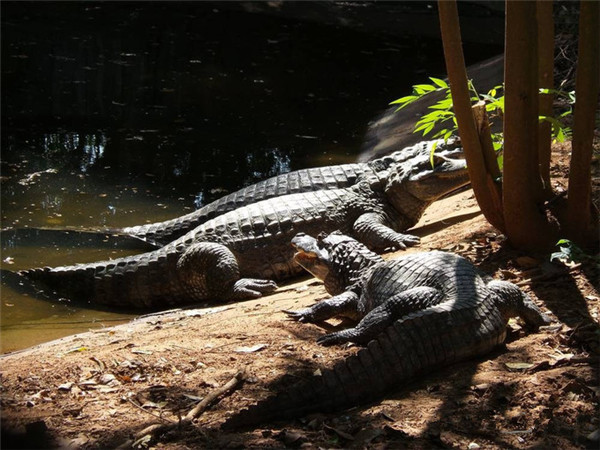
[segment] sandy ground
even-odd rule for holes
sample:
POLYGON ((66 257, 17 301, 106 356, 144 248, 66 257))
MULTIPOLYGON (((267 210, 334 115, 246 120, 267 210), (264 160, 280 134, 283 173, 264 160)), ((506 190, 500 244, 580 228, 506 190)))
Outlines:
POLYGON ((535 334, 526 334, 516 321, 511 321, 507 345, 484 357, 443 369, 403 386, 375 403, 332 414, 315 414, 299 420, 270 423, 248 432, 222 432, 218 426, 236 411, 311 374, 356 351, 355 347, 320 347, 314 340, 339 323, 316 325, 290 322, 280 310, 301 308, 328 296, 321 285, 311 277, 283 286, 273 295, 257 300, 198 309, 179 310, 144 317, 117 327, 75 335, 0 357, 2 392, 2 448, 118 448, 241 448, 245 447, 358 448, 598 448, 600 385, 598 375, 600 346, 598 268, 590 263, 566 266, 548 263, 548 255, 526 255, 510 248, 479 212, 470 189, 433 204, 414 231, 422 237, 422 244, 414 250, 443 249, 460 253, 496 277, 519 283, 554 321, 552 325, 535 334), (218 390, 241 369, 246 369, 246 380, 221 396, 188 426, 176 426, 198 400, 218 390), (139 433, 154 423, 171 424, 161 431, 139 433))

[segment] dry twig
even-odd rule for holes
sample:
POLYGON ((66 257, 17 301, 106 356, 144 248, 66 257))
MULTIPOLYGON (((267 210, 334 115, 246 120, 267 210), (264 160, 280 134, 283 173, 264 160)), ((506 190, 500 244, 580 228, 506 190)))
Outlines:
MULTIPOLYGON (((193 420, 197 418, 218 398, 234 390, 246 377, 246 368, 239 370, 227 383, 211 392, 181 419, 179 423, 159 424, 153 424, 143 429, 135 435, 136 442, 148 435, 154 433, 161 434, 176 428, 181 428, 192 424, 193 420)), ((126 446, 129 442, 124 444, 126 446)))

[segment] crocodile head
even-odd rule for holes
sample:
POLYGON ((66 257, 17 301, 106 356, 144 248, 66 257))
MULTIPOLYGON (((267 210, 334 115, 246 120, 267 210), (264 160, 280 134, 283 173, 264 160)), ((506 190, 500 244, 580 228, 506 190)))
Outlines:
POLYGON ((469 182, 466 160, 462 158, 463 154, 462 148, 435 153, 432 159, 429 155, 419 155, 410 166, 402 165, 400 170, 392 170, 388 182, 387 189, 393 189, 395 184, 401 183, 404 190, 421 201, 430 202, 434 201, 443 195, 469 182))
POLYGON ((326 290, 332 295, 336 295, 342 292, 368 267, 382 261, 381 257, 356 240, 338 232, 334 232, 328 235, 322 232, 317 238, 301 233, 297 234, 292 240, 292 245, 296 250, 294 257, 295 261, 313 275, 324 282, 326 290))
POLYGON ((497 304, 501 312, 507 320, 512 317, 519 316, 524 322, 527 328, 534 330, 540 327, 551 323, 551 319, 545 314, 535 304, 527 294, 514 284, 503 280, 491 280, 486 286, 496 295, 498 300, 497 304))
POLYGON ((390 166, 389 172, 384 190, 386 197, 396 209, 403 215, 408 225, 412 225, 417 222, 425 209, 434 201, 446 194, 469 183, 466 160, 462 158, 463 152, 461 148, 453 149, 434 153, 432 158, 428 152, 419 155, 407 163, 390 166))
POLYGON ((430 157, 431 151, 434 146, 437 153, 443 152, 447 156, 457 150, 459 154, 463 152, 460 146, 460 141, 457 137, 452 137, 447 141, 440 139, 429 141, 421 141, 412 146, 406 147, 402 149, 368 162, 372 169, 377 172, 389 169, 392 165, 403 164, 411 165, 416 160, 430 157))

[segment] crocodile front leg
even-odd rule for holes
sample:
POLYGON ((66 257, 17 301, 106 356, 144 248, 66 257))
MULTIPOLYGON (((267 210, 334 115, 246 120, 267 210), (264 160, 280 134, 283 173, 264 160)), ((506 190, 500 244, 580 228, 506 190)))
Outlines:
POLYGON ((418 287, 404 291, 392 296, 379 306, 370 311, 355 327, 328 334, 319 338, 317 342, 322 345, 331 345, 352 342, 362 344, 366 344, 382 332, 395 321, 402 318, 410 313, 421 310, 439 303, 445 298, 441 290, 429 287, 418 287))
POLYGON ((336 316, 342 316, 352 318, 356 318, 358 313, 357 309, 359 297, 354 291, 346 291, 341 294, 319 302, 308 308, 296 311, 286 310, 283 311, 291 318, 300 322, 320 322, 336 316))
POLYGON ((177 263, 177 276, 186 291, 192 298, 201 299, 213 298, 234 299, 257 298, 264 293, 268 293, 277 289, 277 285, 272 280, 241 278, 237 259, 230 249, 221 244, 206 242, 200 242, 192 245, 185 250, 177 263))
POLYGON ((399 233, 390 228, 387 220, 383 214, 373 212, 369 212, 361 215, 353 224, 353 233, 357 239, 376 251, 382 251, 390 248, 397 249, 406 249, 406 247, 415 245, 420 242, 420 238, 413 235, 399 233))

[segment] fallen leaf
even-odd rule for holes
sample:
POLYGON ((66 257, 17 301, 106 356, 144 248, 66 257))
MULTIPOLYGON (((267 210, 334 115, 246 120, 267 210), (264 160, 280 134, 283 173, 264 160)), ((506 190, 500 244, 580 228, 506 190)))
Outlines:
POLYGON ((564 354, 562 353, 558 355, 556 355, 550 354, 549 356, 557 361, 565 360, 569 360, 573 358, 575 355, 572 353, 568 353, 564 354))
POLYGON ((115 380, 117 380, 116 379, 115 375, 107 373, 102 375, 99 380, 100 384, 105 384, 105 385, 115 380))
POLYGON ((531 363, 519 362, 515 362, 513 363, 509 362, 504 364, 506 367, 512 370, 523 370, 528 369, 534 366, 535 365, 531 363))
POLYGON ((76 352, 81 352, 88 351, 91 349, 88 347, 84 346, 80 346, 66 351, 64 354, 68 354, 76 352))
POLYGON ((95 362, 100 366, 100 370, 104 371, 106 367, 105 365, 102 361, 97 358, 93 356, 89 359, 95 362))
POLYGON ((130 351, 135 354, 141 354, 150 355, 154 352, 148 350, 134 349, 130 351))
POLYGON ((240 353, 253 353, 261 350, 267 347, 267 344, 258 344, 251 347, 239 347, 234 350, 235 352, 240 353))

